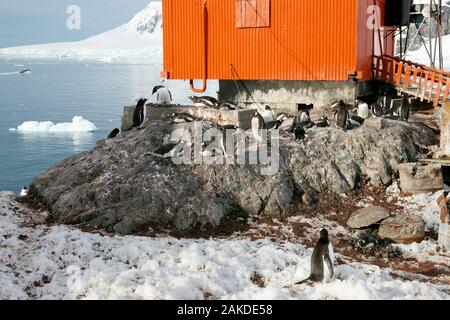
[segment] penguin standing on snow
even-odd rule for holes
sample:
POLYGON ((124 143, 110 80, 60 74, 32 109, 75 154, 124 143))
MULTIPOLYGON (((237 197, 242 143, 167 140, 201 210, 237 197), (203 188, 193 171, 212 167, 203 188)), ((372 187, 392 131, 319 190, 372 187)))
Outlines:
POLYGON ((171 92, 165 87, 160 85, 154 87, 152 92, 152 96, 156 94, 157 94, 156 98, 157 102, 157 104, 162 105, 170 105, 172 102, 172 96, 171 92))
POLYGON ((133 115, 133 123, 132 127, 134 128, 138 128, 139 127, 144 123, 145 119, 145 112, 144 110, 147 99, 143 98, 141 98, 138 102, 134 110, 133 115))
POLYGON ((334 271, 333 262, 334 251, 329 238, 328 232, 325 228, 320 231, 320 237, 315 246, 312 254, 311 261, 311 272, 309 277, 295 284, 297 285, 310 282, 322 282, 324 278, 324 262, 327 265, 331 279, 334 275, 334 271))

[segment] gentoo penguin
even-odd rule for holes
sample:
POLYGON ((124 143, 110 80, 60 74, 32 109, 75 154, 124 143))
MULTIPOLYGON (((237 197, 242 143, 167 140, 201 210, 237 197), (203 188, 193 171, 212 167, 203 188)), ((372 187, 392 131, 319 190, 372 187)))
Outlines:
POLYGON ((187 113, 181 113, 175 114, 177 113, 172 113, 171 116, 172 123, 187 123, 196 121, 196 118, 191 115, 187 113))
POLYGON ((402 102, 399 112, 400 118, 402 121, 407 122, 409 119, 410 112, 412 109, 412 108, 411 104, 407 95, 405 95, 407 94, 403 95, 402 102))
POLYGON ((310 119, 310 115, 308 110, 301 110, 298 114, 294 119, 293 126, 298 127, 296 126, 301 126, 307 129, 311 127, 314 127, 315 125, 310 119))
POLYGON ((276 116, 275 120, 280 120, 284 122, 285 121, 293 117, 291 117, 291 116, 286 113, 280 113, 276 116))
POLYGON ((301 122, 305 122, 310 120, 310 114, 308 110, 302 110, 299 114, 299 121, 301 122))
POLYGON ((270 106, 266 104, 265 109, 262 114, 263 120, 264 118, 265 123, 268 123, 274 121, 274 115, 272 110, 270 106))
POLYGON ((295 284, 302 284, 310 281, 313 282, 319 282, 323 281, 324 277, 324 260, 326 263, 330 273, 330 277, 334 276, 333 262, 330 256, 330 241, 328 236, 328 232, 325 228, 320 231, 320 238, 317 242, 313 251, 311 259, 311 272, 308 278, 295 284))
POLYGON ((371 105, 371 111, 373 116, 376 117, 382 117, 383 115, 383 107, 380 101, 377 101, 372 104, 371 105))
POLYGON ((370 116, 370 114, 369 105, 363 101, 358 99, 356 102, 357 106, 357 114, 360 118, 364 119, 368 119, 370 116))
POLYGON ((220 102, 218 105, 218 109, 222 111, 237 110, 238 110, 238 106, 235 104, 231 102, 220 102))
POLYGON ((180 156, 186 143, 185 141, 181 140, 181 141, 173 143, 169 143, 165 144, 151 152, 147 154, 144 155, 148 156, 151 155, 156 157, 165 158, 170 158, 176 156, 180 156))
POLYGON ((348 119, 349 118, 347 105, 345 104, 343 100, 340 100, 336 106, 335 108, 334 115, 335 125, 337 128, 344 129, 346 128, 348 119))
POLYGON ((351 125, 351 126, 355 127, 359 127, 364 124, 364 119, 360 117, 357 115, 353 115, 349 120, 349 121, 351 125))
POLYGON ((111 139, 116 137, 120 132, 121 131, 117 128, 116 128, 110 132, 107 137, 107 139, 111 139))
POLYGON ((379 239, 369 230, 359 234, 356 240, 357 245, 360 247, 364 248, 378 246, 379 244, 379 239))
POLYGON ((144 98, 141 98, 138 102, 134 110, 133 115, 133 123, 132 127, 140 127, 143 123, 145 120, 144 114, 145 102, 148 100, 144 98))
POLYGON ((326 127, 330 127, 330 124, 327 116, 322 116, 319 120, 319 121, 315 123, 316 127, 320 127, 322 128, 326 127))
POLYGON ((200 97, 194 96, 190 96, 189 98, 193 103, 196 106, 203 107, 218 108, 219 104, 218 100, 212 97, 208 96, 198 96, 200 97))
POLYGON ((172 96, 171 92, 165 87, 160 85, 154 87, 152 92, 152 96, 156 94, 157 94, 156 100, 158 105, 170 105, 172 102, 172 96))
POLYGON ((22 75, 27 74, 31 72, 31 70, 27 68, 28 69, 24 69, 20 71, 21 76, 22 75))
POLYGON ((24 197, 28 196, 28 190, 26 186, 24 186, 21 191, 20 196, 20 197, 24 197))
POLYGON ((296 126, 299 126, 305 129, 305 130, 310 129, 315 127, 316 125, 313 121, 309 120, 301 122, 296 126))
POLYGON ((273 120, 275 121, 266 122, 265 125, 265 129, 269 130, 278 129, 279 129, 283 122, 282 120, 273 120))
POLYGON ((261 143, 263 139, 260 132, 263 129, 265 129, 265 123, 264 118, 260 115, 258 111, 257 110, 252 118, 251 124, 252 132, 254 139, 259 143, 261 143))
POLYGON ((293 129, 294 136, 296 140, 304 140, 306 136, 306 132, 305 130, 302 126, 298 126, 293 129))

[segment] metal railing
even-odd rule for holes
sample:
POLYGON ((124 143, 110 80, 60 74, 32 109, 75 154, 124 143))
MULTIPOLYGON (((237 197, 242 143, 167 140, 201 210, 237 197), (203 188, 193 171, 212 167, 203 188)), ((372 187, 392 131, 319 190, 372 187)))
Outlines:
POLYGON ((399 91, 407 93, 421 99, 422 101, 426 100, 430 102, 436 107, 448 101, 450 85, 450 73, 413 62, 386 55, 381 56, 374 56, 374 77, 379 80, 393 84, 399 91))

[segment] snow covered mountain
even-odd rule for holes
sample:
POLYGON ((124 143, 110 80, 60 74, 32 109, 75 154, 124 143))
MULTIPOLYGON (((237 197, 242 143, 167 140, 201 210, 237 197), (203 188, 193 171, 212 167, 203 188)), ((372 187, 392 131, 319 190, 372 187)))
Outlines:
POLYGON ((145 9, 138 13, 127 23, 109 31, 78 42, 65 42, 16 47, 0 49, 0 56, 13 56, 48 58, 64 58, 87 59, 116 60, 133 58, 140 59, 149 59, 154 62, 158 62, 162 60, 162 6, 161 2, 150 2, 145 9))

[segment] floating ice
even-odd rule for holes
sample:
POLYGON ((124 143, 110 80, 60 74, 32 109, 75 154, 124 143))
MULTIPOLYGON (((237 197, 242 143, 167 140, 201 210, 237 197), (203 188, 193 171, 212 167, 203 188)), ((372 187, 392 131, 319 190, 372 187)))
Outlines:
POLYGON ((62 132, 93 132, 99 129, 91 122, 85 119, 81 116, 74 116, 71 123, 58 123, 56 124, 51 121, 45 121, 41 122, 37 121, 28 121, 23 123, 16 128, 9 129, 10 131, 29 132, 47 132, 51 133, 62 132))

